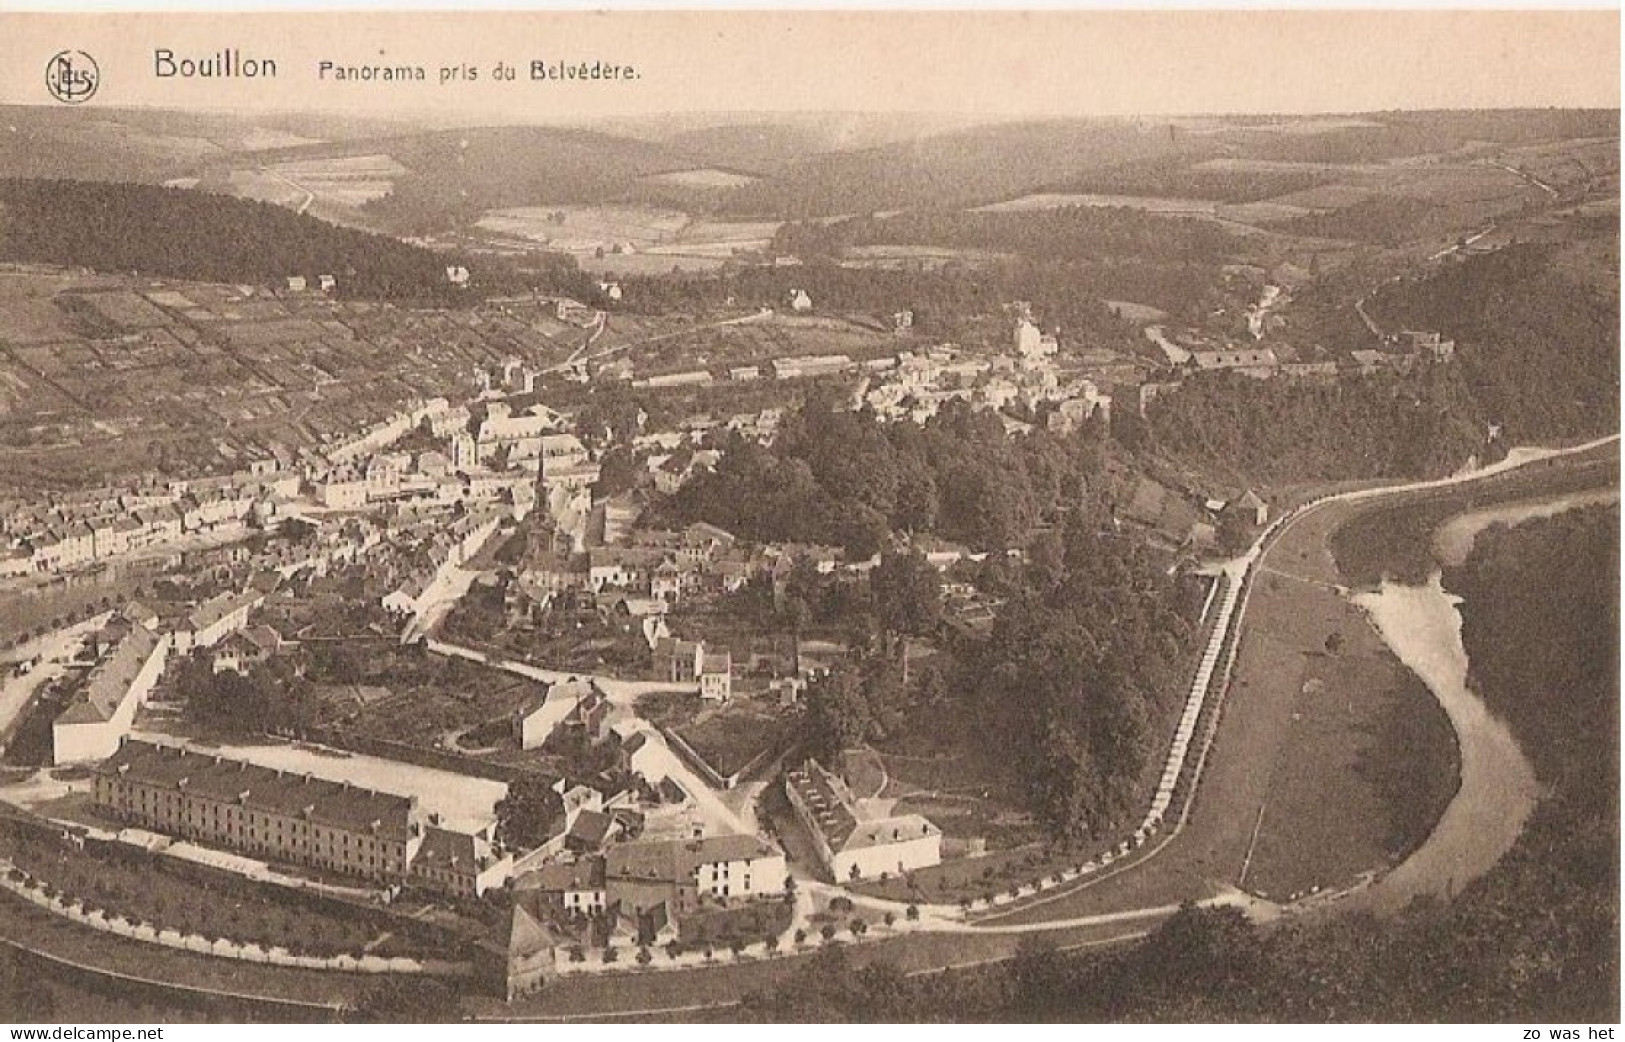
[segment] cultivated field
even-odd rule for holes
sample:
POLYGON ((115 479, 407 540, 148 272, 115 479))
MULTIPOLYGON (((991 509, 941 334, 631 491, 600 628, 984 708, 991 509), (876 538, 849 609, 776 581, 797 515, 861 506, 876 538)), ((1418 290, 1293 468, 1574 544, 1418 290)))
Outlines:
POLYGON ((688 170, 667 172, 648 176, 644 180, 651 183, 671 185, 688 188, 732 188, 755 182, 759 178, 714 168, 688 170))
POLYGON ((1068 206, 1123 207, 1154 213, 1185 214, 1214 214, 1220 204, 1207 200, 1098 194, 1088 193, 1037 193, 976 208, 982 212, 999 212, 1055 209, 1068 206))

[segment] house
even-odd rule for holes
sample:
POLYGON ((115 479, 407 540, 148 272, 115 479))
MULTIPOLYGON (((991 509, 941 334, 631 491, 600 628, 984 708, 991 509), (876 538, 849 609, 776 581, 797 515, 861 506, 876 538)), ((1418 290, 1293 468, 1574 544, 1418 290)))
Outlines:
POLYGON ((750 899, 782 894, 786 877, 785 854, 758 837, 736 834, 683 839, 641 841, 616 845, 607 852, 605 860, 606 900, 638 915, 663 904, 670 905, 666 915, 681 914, 698 907, 701 897, 750 899))
POLYGON ((513 868, 513 855, 495 850, 487 831, 470 833, 445 829, 431 823, 424 828, 422 842, 411 861, 409 880, 440 892, 466 898, 478 898, 490 890, 505 887, 513 868))
POLYGON ((725 702, 731 698, 731 652, 725 649, 720 652, 703 653, 699 675, 700 691, 702 699, 725 702))
POLYGON ((868 819, 842 780, 809 758, 801 768, 786 773, 785 789, 789 802, 813 839, 815 849, 830 878, 837 882, 901 873, 941 863, 941 830, 918 813, 868 819))
POLYGON ((544 745, 555 729, 576 711, 581 702, 594 693, 594 684, 585 680, 570 680, 549 685, 546 689, 526 700, 514 713, 514 735, 523 750, 537 749, 544 745))
POLYGON ((829 355, 793 356, 775 359, 770 363, 775 379, 780 380, 805 377, 817 377, 842 372, 851 367, 852 359, 843 353, 829 355))
POLYGON ((662 902, 640 912, 635 912, 637 943, 642 946, 660 948, 678 939, 680 935, 678 923, 670 902, 662 902))
POLYGON ((544 441, 556 428, 556 417, 548 412, 538 415, 499 415, 493 412, 482 421, 475 436, 475 462, 485 464, 505 449, 509 463, 536 459, 542 454, 544 441))
POLYGON ((286 861, 354 876, 382 886, 404 882, 424 837, 415 798, 382 793, 345 782, 328 781, 183 748, 127 739, 109 757, 92 769, 95 804, 120 822, 169 835, 244 852, 250 856, 286 861))
POLYGON ((1198 371, 1206 372, 1232 370, 1251 376, 1270 376, 1277 369, 1279 362, 1275 352, 1270 348, 1228 349, 1201 349, 1191 352, 1191 360, 1198 371))
POLYGON ((52 762, 57 765, 102 760, 115 754, 132 728, 135 712, 146 701, 163 670, 172 641, 168 635, 159 635, 142 626, 132 626, 113 648, 110 655, 91 671, 83 688, 74 695, 52 726, 52 762))
MULTIPOLYGON (((638 776, 652 786, 660 786, 669 780, 669 767, 673 758, 670 751, 659 738, 646 731, 639 730, 629 735, 623 735, 619 751, 619 757, 625 769, 638 776)), ((681 802, 687 799, 687 793, 678 788, 681 798, 673 802, 681 802)))
POLYGON ((198 605, 174 631, 175 650, 183 654, 197 648, 213 647, 229 634, 246 628, 250 613, 264 604, 265 594, 256 590, 225 593, 209 599, 198 605))
POLYGON ((619 826, 612 814, 597 810, 582 809, 578 811, 564 838, 564 848, 577 856, 596 854, 602 851, 619 832, 619 826))
POLYGON ((800 313, 810 311, 813 306, 812 300, 806 291, 801 289, 792 289, 788 295, 789 305, 793 311, 800 313))
POLYGON ((585 489, 597 483, 600 475, 600 465, 591 461, 587 448, 573 433, 556 433, 543 436, 539 443, 539 469, 542 485, 549 490, 560 488, 572 491, 585 489))
POLYGON ((607 588, 624 589, 647 589, 652 573, 665 559, 665 554, 657 549, 637 547, 601 547, 589 551, 587 577, 589 587, 596 592, 607 588))
POLYGON ((605 864, 602 856, 593 856, 571 861, 548 864, 522 878, 516 885, 525 890, 536 890, 550 903, 570 913, 586 915, 602 913, 606 909, 605 864))
POLYGON ((283 642, 279 633, 272 627, 261 625, 233 633, 220 642, 213 658, 212 671, 217 674, 228 670, 246 675, 252 667, 269 659, 281 649, 283 642))
POLYGON ((1224 509, 1224 513, 1235 513, 1244 517, 1248 524, 1261 527, 1269 522, 1269 507, 1253 490, 1249 490, 1240 497, 1227 504, 1224 509))
POLYGON ((1024 360, 1033 361, 1054 356, 1058 353, 1058 343, 1055 337, 1044 334, 1030 319, 1024 317, 1017 320, 1014 336, 1014 345, 1017 355, 1024 360))
POLYGON ((652 667, 655 678, 663 682, 675 684, 698 684, 705 667, 705 652, 703 642, 688 641, 667 637, 658 641, 652 653, 652 667))
POLYGON ((511 912, 505 936, 499 936, 495 954, 499 966, 496 976, 507 1001, 511 1002, 520 996, 539 990, 556 971, 556 951, 562 940, 516 899, 511 912))

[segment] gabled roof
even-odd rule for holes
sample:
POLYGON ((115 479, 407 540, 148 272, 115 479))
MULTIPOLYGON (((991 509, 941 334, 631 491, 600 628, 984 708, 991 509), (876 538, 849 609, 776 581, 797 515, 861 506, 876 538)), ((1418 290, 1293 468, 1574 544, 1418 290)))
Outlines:
POLYGON ((507 950, 510 957, 529 955, 555 946, 555 938, 547 928, 520 905, 515 903, 510 923, 507 950))
POLYGON ((158 646, 160 638, 144 627, 133 627, 122 639, 112 654, 92 672, 85 687, 57 719, 58 723, 76 724, 105 722, 114 716, 127 696, 138 674, 158 646))
POLYGON ((583 809, 577 816, 567 836, 567 841, 573 841, 595 848, 602 845, 614 823, 613 817, 606 813, 583 809))
POLYGON ((594 856, 575 861, 549 864, 528 875, 525 881, 527 887, 549 893, 603 889, 605 879, 604 858, 594 856))

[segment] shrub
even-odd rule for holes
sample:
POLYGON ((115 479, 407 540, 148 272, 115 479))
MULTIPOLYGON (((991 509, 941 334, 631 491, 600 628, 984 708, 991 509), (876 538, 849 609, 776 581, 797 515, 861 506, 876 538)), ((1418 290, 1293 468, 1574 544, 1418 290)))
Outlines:
POLYGON ((604 964, 612 964, 618 961, 619 957, 619 950, 611 946, 606 946, 602 955, 602 960, 604 964))
MULTIPOLYGON (((919 909, 917 905, 911 903, 907 907, 905 914, 907 920, 911 922, 918 921, 920 916, 919 909)), ((962 902, 967 908, 969 902, 962 902)))
POLYGON ((568 953, 569 960, 573 963, 580 963, 585 961, 586 955, 584 950, 580 944, 569 946, 568 953))
POLYGON ((896 917, 894 913, 888 910, 884 915, 883 918, 884 925, 889 928, 894 926, 896 921, 896 917))
POLYGON ((799 928, 794 931, 793 940, 796 946, 801 946, 805 944, 808 936, 804 929, 799 928))
POLYGON ((826 943, 834 939, 836 932, 836 927, 832 924, 827 923, 820 927, 820 934, 826 943))
POLYGON ((636 956, 636 961, 642 966, 647 966, 652 962, 653 958, 652 954, 647 946, 641 946, 636 956))

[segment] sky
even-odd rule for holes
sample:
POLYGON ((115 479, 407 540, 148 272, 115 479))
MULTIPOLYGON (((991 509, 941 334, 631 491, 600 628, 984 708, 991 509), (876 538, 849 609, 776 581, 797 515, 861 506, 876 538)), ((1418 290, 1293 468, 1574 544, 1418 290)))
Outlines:
POLYGON ((0 103, 52 104, 44 72, 53 55, 68 49, 91 55, 100 71, 98 91, 84 105, 268 111, 314 110, 374 115, 431 115, 476 123, 549 122, 664 112, 743 111, 891 111, 1013 116, 1348 112, 1422 108, 1619 106, 1619 12, 1379 10, 1361 11, 1024 12, 461 12, 285 12, 273 14, 0 13, 0 103), (159 78, 154 52, 165 48, 180 57, 208 57, 227 49, 278 65, 275 79, 159 78), (424 83, 343 82, 318 75, 323 60, 338 66, 422 66, 424 83), (531 62, 631 66, 636 79, 581 81, 531 79, 531 62), (443 68, 477 69, 481 79, 441 81, 443 68), (492 79, 497 61, 515 69, 511 82, 492 79))

